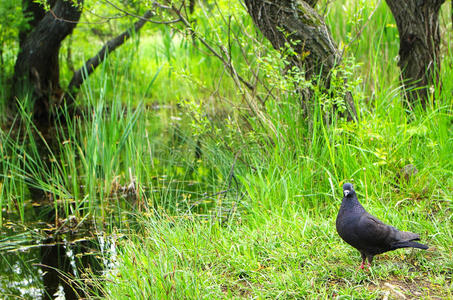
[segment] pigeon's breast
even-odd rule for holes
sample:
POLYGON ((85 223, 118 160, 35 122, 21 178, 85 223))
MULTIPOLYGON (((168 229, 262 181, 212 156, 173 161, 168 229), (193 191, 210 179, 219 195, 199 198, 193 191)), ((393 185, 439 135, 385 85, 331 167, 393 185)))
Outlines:
POLYGON ((362 215, 362 212, 359 212, 357 208, 351 207, 347 209, 340 209, 336 221, 336 228, 338 233, 343 240, 352 246, 356 248, 360 247, 360 241, 359 237, 356 232, 356 229, 360 220, 360 216, 362 215))

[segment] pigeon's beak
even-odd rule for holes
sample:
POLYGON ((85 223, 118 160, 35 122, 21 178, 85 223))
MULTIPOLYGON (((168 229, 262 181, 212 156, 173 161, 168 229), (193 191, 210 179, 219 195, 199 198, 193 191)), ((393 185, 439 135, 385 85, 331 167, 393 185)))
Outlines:
POLYGON ((349 190, 344 190, 344 195, 345 197, 351 192, 349 190))

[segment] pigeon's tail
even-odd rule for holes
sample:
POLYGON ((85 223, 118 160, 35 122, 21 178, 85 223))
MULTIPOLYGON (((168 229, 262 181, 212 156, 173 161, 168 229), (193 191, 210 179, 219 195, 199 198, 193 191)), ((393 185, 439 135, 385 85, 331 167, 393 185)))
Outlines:
POLYGON ((403 248, 409 248, 409 247, 422 249, 425 250, 429 248, 428 246, 414 241, 420 241, 420 239, 419 234, 413 233, 412 232, 398 231, 397 234, 397 242, 394 243, 394 249, 403 248))
POLYGON ((425 250, 429 248, 428 246, 417 242, 411 241, 404 241, 406 242, 401 242, 394 244, 395 249, 402 248, 409 248, 409 247, 422 249, 425 250))

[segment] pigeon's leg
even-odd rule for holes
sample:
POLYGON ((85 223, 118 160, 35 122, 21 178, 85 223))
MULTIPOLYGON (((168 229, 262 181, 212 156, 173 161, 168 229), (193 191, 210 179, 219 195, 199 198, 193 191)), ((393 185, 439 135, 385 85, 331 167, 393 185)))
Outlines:
POLYGON ((365 253, 361 252, 362 262, 360 268, 360 269, 364 269, 366 260, 367 257, 365 253))
POLYGON ((372 261, 374 256, 373 255, 369 255, 367 256, 368 262, 368 266, 371 267, 372 261))

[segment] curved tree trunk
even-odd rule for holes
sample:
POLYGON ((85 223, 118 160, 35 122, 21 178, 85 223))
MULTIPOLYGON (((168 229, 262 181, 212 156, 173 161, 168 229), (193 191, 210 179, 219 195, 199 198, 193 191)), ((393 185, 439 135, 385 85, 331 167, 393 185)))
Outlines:
MULTIPOLYGON (((304 70, 306 79, 312 80, 313 76, 320 75, 327 89, 329 85, 330 72, 342 59, 341 55, 333 39, 329 30, 321 17, 312 7, 316 4, 316 0, 310 0, 306 1, 298 0, 244 0, 248 10, 255 23, 264 35, 271 43, 275 49, 280 50, 286 48, 288 41, 298 55, 290 56, 290 62, 293 66, 297 66, 302 70, 304 70)), ((349 113, 349 116, 357 116, 351 94, 347 93, 345 98, 349 113)), ((303 100, 307 101, 308 96, 304 96, 303 100)))
POLYGON ((430 1, 422 0, 408 0, 404 1, 396 0, 386 0, 387 3, 391 10, 396 22, 400 37, 399 64, 409 106, 414 105, 419 99, 425 108, 429 93, 429 88, 433 83, 438 83, 440 63, 439 54, 440 37, 438 16, 441 6, 446 0, 434 0, 430 1))
MULTIPOLYGON (((51 111, 52 103, 57 102, 61 99, 62 93, 59 82, 59 63, 58 58, 61 42, 72 32, 81 16, 81 6, 84 0, 77 0, 78 6, 74 6, 74 1, 70 0, 64 0, 50 1, 48 3, 55 2, 50 11, 45 12, 43 8, 30 0, 24 0, 25 11, 29 10, 32 14, 30 25, 33 26, 29 32, 22 32, 20 38, 20 48, 15 67, 14 74, 14 83, 13 90, 14 96, 20 99, 27 95, 34 101, 33 112, 34 121, 47 123, 49 119, 51 111)), ((15 98, 11 104, 14 106, 15 98)))

